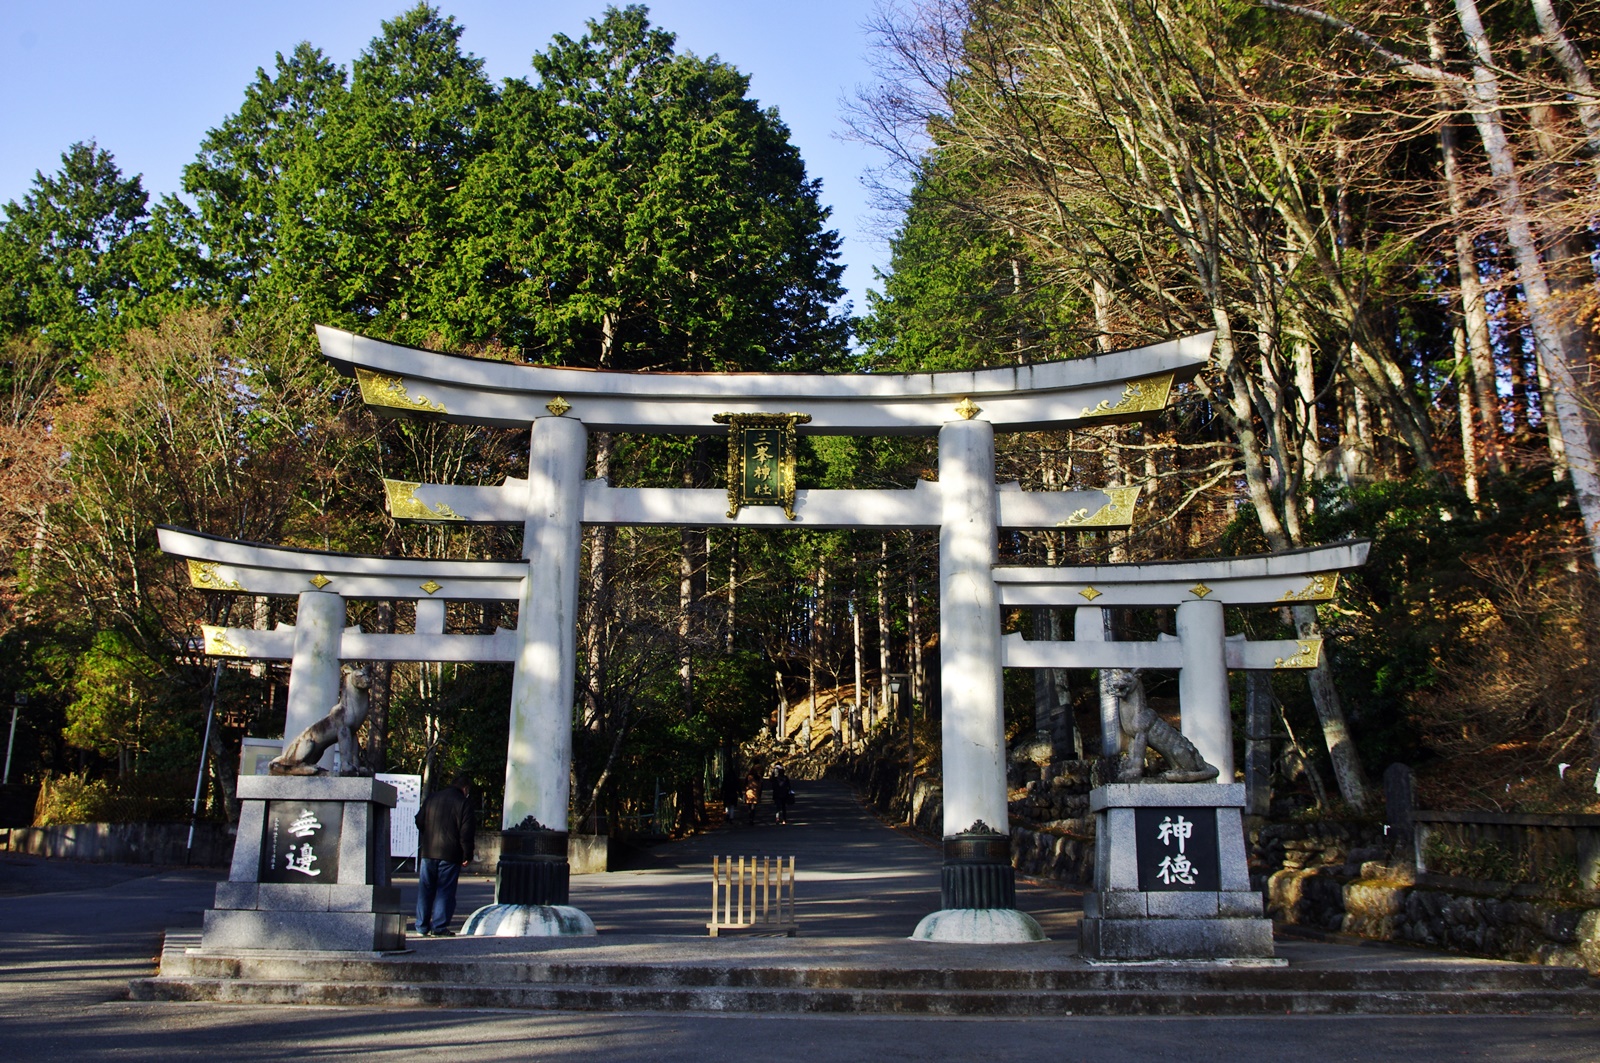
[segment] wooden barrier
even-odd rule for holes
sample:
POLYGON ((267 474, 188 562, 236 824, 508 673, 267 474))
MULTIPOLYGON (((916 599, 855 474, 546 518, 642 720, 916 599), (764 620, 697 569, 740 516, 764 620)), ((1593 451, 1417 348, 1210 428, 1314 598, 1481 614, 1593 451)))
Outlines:
POLYGON ((795 857, 729 857, 713 857, 713 886, 711 919, 707 925, 710 937, 726 932, 782 933, 793 937, 798 929, 795 919, 795 857))
POLYGON ((1445 873, 1457 877, 1593 891, 1600 888, 1600 814, 1534 814, 1414 810, 1413 814, 1416 870, 1424 874, 1445 873), (1440 859, 1452 855, 1472 868, 1438 867, 1440 859))

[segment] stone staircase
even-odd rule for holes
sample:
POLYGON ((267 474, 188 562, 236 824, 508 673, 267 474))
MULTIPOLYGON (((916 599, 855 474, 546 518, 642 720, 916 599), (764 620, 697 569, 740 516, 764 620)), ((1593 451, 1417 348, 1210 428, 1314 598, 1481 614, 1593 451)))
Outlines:
POLYGON ((1090 965, 1061 949, 990 954, 895 940, 843 946, 815 940, 783 948, 757 941, 735 951, 708 948, 702 939, 644 939, 592 948, 548 949, 481 938, 432 943, 411 953, 378 956, 325 953, 199 953, 197 934, 168 933, 158 976, 131 982, 133 999, 272 1004, 628 1012, 681 1012, 1034 1017, 1085 1015, 1600 1014, 1600 985, 1580 970, 1435 957, 1417 963, 1373 960, 1255 965, 1090 965))

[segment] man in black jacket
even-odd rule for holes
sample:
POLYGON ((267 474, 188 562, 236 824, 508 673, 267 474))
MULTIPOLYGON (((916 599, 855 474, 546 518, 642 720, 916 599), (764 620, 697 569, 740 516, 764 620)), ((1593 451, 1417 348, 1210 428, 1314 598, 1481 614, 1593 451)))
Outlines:
POLYGON ((471 779, 465 774, 457 774, 448 787, 431 794, 415 818, 419 833, 418 889, 415 930, 422 936, 450 936, 454 933, 448 928, 454 913, 459 872, 472 860, 474 849, 474 823, 470 799, 471 779))

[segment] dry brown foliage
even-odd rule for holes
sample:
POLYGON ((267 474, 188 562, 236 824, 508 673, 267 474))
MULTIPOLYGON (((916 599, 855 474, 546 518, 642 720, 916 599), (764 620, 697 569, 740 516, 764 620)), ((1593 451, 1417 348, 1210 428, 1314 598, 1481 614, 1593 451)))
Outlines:
POLYGON ((1461 625, 1457 642, 1434 662, 1442 683, 1413 698, 1411 708, 1426 745, 1441 759, 1423 772, 1424 795, 1445 807, 1600 808, 1592 782, 1600 765, 1600 677, 1595 667, 1600 651, 1600 590, 1580 560, 1587 551, 1580 541, 1553 544, 1543 540, 1507 542, 1494 552, 1465 560, 1465 566, 1480 582, 1481 596, 1454 614, 1461 625))

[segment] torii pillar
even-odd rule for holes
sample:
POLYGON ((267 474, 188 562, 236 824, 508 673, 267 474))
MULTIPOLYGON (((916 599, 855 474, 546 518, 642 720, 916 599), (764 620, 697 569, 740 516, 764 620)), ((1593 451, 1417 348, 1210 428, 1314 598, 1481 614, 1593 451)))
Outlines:
POLYGON ((346 621, 346 602, 339 593, 316 590, 298 594, 283 750, 307 728, 328 715, 341 700, 341 642, 346 621))
POLYGON ((998 514, 993 425, 971 418, 944 424, 938 436, 942 509, 940 535, 940 642, 944 860, 941 883, 941 909, 923 918, 912 935, 917 940, 982 943, 1045 940, 1036 920, 1015 908, 1015 874, 1011 865, 1005 766, 1005 736, 999 599, 992 572, 998 560, 998 514))
POLYGON ((587 454, 587 432, 581 420, 556 416, 536 418, 531 427, 528 490, 523 550, 529 568, 519 602, 518 643, 512 686, 501 856, 496 874, 495 904, 473 914, 463 932, 483 936, 594 936, 593 922, 580 910, 569 906, 568 813, 570 799, 571 735, 576 675, 576 637, 583 487, 587 454))

